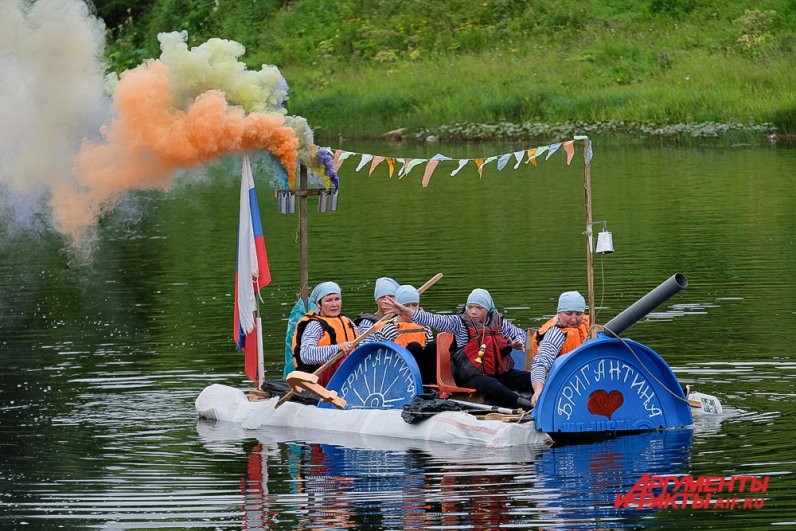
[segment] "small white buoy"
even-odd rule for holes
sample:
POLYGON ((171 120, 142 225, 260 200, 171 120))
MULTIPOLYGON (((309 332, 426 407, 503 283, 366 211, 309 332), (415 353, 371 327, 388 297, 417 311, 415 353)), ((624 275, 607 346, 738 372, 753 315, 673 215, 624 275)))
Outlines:
POLYGON ((697 392, 692 392, 687 395, 687 400, 692 403, 704 413, 711 414, 723 414, 723 409, 721 403, 717 397, 703 393, 697 392))

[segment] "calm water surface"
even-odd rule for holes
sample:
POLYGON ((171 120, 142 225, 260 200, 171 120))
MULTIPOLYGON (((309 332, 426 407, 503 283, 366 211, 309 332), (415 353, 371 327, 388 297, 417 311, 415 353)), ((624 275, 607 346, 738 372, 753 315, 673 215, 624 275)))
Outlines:
MULTIPOLYGON (((493 450, 363 438, 355 434, 255 431, 197 419, 193 402, 205 385, 214 382, 243 387, 242 361, 230 342, 239 170, 235 157, 179 178, 170 193, 137 193, 102 221, 92 262, 74 262, 57 235, 3 223, 0 233, 0 528, 165 528, 188 527, 267 529, 488 529, 499 528, 601 529, 646 527, 744 529, 796 526, 796 405, 796 353, 790 333, 795 329, 796 197, 792 187, 796 150, 770 147, 680 148, 626 146, 608 141, 596 144, 592 169, 594 220, 607 220, 617 252, 595 260, 598 318, 602 324, 677 270, 688 276, 690 286, 624 334, 663 354, 682 382, 721 398, 727 414, 697 423, 693 429, 620 438, 588 445, 493 450), (613 502, 644 474, 769 475, 764 508, 757 510, 613 510, 613 502)), ((342 166, 339 211, 318 215, 313 199, 309 224, 311 284, 332 278, 341 284, 348 315, 373 308, 372 280, 385 274, 418 286, 438 271, 446 276, 423 297, 426 310, 456 311, 473 287, 489 288, 499 308, 516 324, 537 326, 553 313, 558 293, 572 288, 586 292, 582 156, 566 167, 563 152, 536 166, 497 171, 493 162, 480 179, 473 165, 451 178, 455 163, 441 164, 427 189, 420 188, 421 166, 404 179, 387 179, 385 167, 354 173, 359 156, 342 166)), ((278 216, 266 175, 255 169, 274 283, 263 291, 267 369, 271 377, 281 376, 285 323, 298 289, 298 216, 278 216)), ((417 147, 358 144, 339 147, 380 155, 429 157, 438 150, 454 157, 476 158, 530 147, 489 145, 417 147)))

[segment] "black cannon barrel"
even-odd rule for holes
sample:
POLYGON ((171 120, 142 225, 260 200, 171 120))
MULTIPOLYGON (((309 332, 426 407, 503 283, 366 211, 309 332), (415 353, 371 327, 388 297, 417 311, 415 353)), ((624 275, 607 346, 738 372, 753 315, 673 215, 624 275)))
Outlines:
POLYGON ((622 333, 650 312, 684 288, 688 286, 688 281, 685 275, 681 273, 676 273, 605 324, 605 328, 618 335, 622 333))

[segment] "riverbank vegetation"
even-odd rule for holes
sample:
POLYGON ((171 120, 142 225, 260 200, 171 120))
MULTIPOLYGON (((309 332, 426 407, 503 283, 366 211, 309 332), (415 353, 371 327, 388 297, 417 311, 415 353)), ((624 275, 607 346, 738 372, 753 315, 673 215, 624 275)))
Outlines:
POLYGON ((449 0, 441 3, 428 0, 291 0, 152 0, 142 3, 119 0, 97 3, 98 14, 107 21, 109 38, 106 51, 111 69, 118 72, 159 54, 157 32, 187 30, 191 46, 215 36, 238 41, 247 47, 243 59, 252 69, 264 64, 277 64, 290 85, 289 113, 305 116, 320 136, 372 137, 400 127, 416 137, 479 138, 499 131, 499 139, 531 134, 540 128, 609 128, 644 134, 648 132, 711 136, 729 131, 766 139, 796 133, 796 19, 796 3, 792 0, 759 0, 752 2, 729 0, 562 0, 553 3, 540 0, 449 0))

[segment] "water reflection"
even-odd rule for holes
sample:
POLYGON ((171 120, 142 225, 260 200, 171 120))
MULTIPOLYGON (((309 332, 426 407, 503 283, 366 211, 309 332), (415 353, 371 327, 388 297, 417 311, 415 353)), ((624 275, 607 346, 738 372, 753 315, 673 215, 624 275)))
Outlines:
MULTIPOLYGON (((588 500, 601 500, 605 509, 622 482, 631 483, 638 478, 610 461, 627 458, 606 442, 589 449, 515 449, 510 451, 382 446, 373 441, 348 442, 285 434, 275 439, 223 433, 212 442, 197 434, 193 401, 205 385, 215 382, 244 387, 240 358, 232 350, 230 334, 237 215, 238 184, 233 161, 222 161, 198 184, 135 196, 129 213, 117 211, 102 221, 94 263, 80 267, 63 254, 63 240, 48 234, 9 234, 9 227, 0 227, 0 424, 0 527, 111 528, 240 527, 246 504, 266 528, 307 527, 310 490, 300 477, 340 478, 341 493, 318 493, 347 510, 355 526, 400 528, 485 526, 494 519, 516 527, 566 527, 565 516, 581 526, 616 527, 672 523, 673 528, 744 529, 795 525, 796 462, 793 457, 796 409, 796 353, 789 333, 795 326, 796 202, 792 181, 796 149, 651 148, 601 144, 593 167, 594 218, 609 220, 617 252, 597 261, 596 280, 600 323, 607 320, 676 270, 689 276, 689 289, 630 330, 628 337, 641 341, 666 358, 682 382, 720 398, 730 416, 695 425, 686 474, 771 474, 769 498, 763 511, 726 513, 648 512, 642 522, 637 514, 601 516, 588 509, 588 500), (370 474, 345 462, 324 473, 313 465, 309 444, 343 447, 343 460, 367 459, 379 472, 370 474), (241 495, 241 479, 255 453, 267 473, 250 500, 241 495), (590 452, 589 462, 582 485, 550 462, 575 464, 579 451, 590 452), (394 517, 373 506, 387 503, 401 515, 394 517)), ((346 199, 334 216, 310 211, 310 280, 337 279, 346 291, 346 307, 352 314, 373 307, 372 278, 386 274, 417 285, 439 270, 446 277, 424 296, 425 308, 453 312, 474 285, 488 288, 510 320, 525 326, 545 322, 562 288, 584 289, 582 170, 550 162, 511 174, 499 173, 489 164, 480 180, 474 170, 451 179, 439 172, 427 190, 418 185, 419 175, 398 180, 356 173, 349 161, 340 171, 346 199), (459 213, 478 213, 465 231, 459 213), (395 260, 396 237, 404 244, 400 263, 395 260), (391 237, 371 238, 366 228, 391 237)), ((263 222, 267 225, 272 284, 262 292, 267 372, 281 375, 286 316, 293 304, 299 279, 296 216, 277 216, 273 195, 261 186, 263 222)), ((461 146, 454 157, 502 151, 494 145, 461 146)), ((392 155, 427 157, 420 147, 404 146, 392 155)), ((360 152, 384 152, 384 146, 341 146, 360 152)))
POLYGON ((620 437, 600 442, 551 448, 539 456, 536 467, 538 477, 537 486, 545 495, 537 504, 549 517, 548 527, 555 529, 591 529, 595 527, 614 527, 620 521, 623 527, 651 525, 642 521, 645 515, 637 509, 614 509, 614 503, 617 495, 626 493, 643 474, 659 475, 683 473, 687 470, 691 452, 692 430, 668 430, 620 437))
POLYGON ((643 474, 679 474, 688 472, 693 434, 690 430, 673 430, 616 438, 589 444, 489 449, 304 430, 285 430, 277 434, 256 432, 256 440, 246 439, 247 432, 229 424, 200 420, 196 428, 207 449, 225 453, 240 445, 248 446, 245 466, 241 474, 242 520, 245 529, 276 529, 290 521, 299 529, 364 528, 426 529, 440 526, 450 529, 493 529, 504 526, 538 526, 555 529, 582 529, 654 525, 648 511, 614 508, 615 497, 628 491, 643 474))
MULTIPOLYGON (((296 517, 297 529, 359 528, 427 529, 440 524, 452 528, 490 529, 513 518, 507 509, 512 490, 517 489, 513 477, 526 475, 522 472, 533 462, 534 454, 544 447, 491 449, 426 442, 306 430, 280 430, 279 434, 257 432, 257 441, 248 451, 246 467, 240 484, 245 486, 244 525, 276 530, 274 515, 296 517), (274 485, 289 485, 289 493, 269 491, 269 480, 274 485), (274 478, 284 472, 289 474, 289 480, 274 478)), ((200 420, 196 428, 208 448, 217 451, 228 451, 237 443, 229 437, 246 436, 243 430, 226 424, 200 420)))

